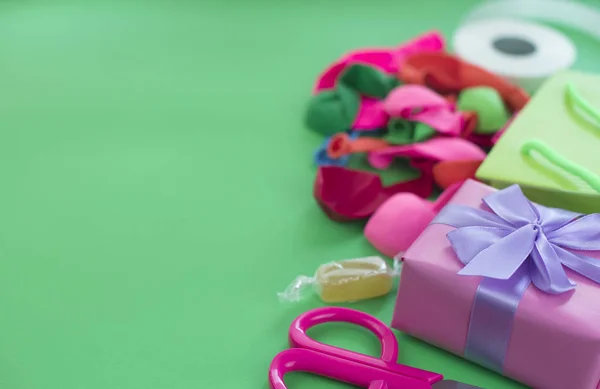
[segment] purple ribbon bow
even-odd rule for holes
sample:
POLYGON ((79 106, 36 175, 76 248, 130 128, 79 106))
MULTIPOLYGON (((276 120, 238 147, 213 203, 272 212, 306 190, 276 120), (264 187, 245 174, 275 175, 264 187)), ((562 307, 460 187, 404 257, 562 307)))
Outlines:
POLYGON ((560 294, 574 289, 577 285, 567 277, 565 267, 595 282, 600 284, 600 259, 592 258, 572 251, 600 251, 600 214, 583 215, 563 210, 545 207, 530 202, 516 184, 487 196, 483 200, 486 210, 457 205, 446 206, 432 222, 456 227, 447 236, 459 260, 465 265, 458 274, 484 277, 478 288, 472 310, 465 350, 466 357, 498 371, 502 371, 507 346, 510 339, 512 323, 517 306, 527 287, 532 283, 540 290, 550 294, 560 294))

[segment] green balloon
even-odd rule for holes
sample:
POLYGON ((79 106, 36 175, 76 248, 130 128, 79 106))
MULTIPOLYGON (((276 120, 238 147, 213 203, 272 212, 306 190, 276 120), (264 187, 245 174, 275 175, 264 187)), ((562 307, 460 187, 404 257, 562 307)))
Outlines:
POLYGON ((475 132, 482 134, 490 134, 496 132, 505 126, 510 117, 510 114, 505 105, 502 98, 496 89, 489 87, 475 87, 464 89, 459 95, 457 105, 458 110, 463 111, 473 111, 477 113, 478 117, 478 122, 475 132))
POLYGON ((422 142, 435 136, 436 132, 433 128, 423 123, 417 122, 413 122, 403 119, 395 118, 397 119, 391 119, 388 124, 388 133, 384 138, 388 143, 398 145, 404 145, 414 143, 422 142))
POLYGON ((354 64, 347 67, 340 76, 337 81, 338 85, 341 84, 345 85, 362 95, 382 99, 386 97, 388 93, 400 84, 399 80, 382 72, 371 66, 362 64, 354 64))
POLYGON ((339 85, 336 89, 322 91, 316 95, 310 100, 306 113, 306 125, 314 131, 328 136, 343 131, 350 129, 358 112, 360 104, 360 95, 345 85, 339 85))

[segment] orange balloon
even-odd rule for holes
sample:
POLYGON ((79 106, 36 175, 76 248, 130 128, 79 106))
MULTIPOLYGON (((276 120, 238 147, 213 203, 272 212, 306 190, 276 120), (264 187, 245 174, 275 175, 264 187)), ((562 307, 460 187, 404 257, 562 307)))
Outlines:
POLYGON ((474 132, 478 122, 478 116, 476 112, 475 112, 468 111, 463 113, 463 116, 465 120, 465 125, 462 132, 461 137, 466 138, 474 132))
POLYGON ((433 168, 433 174, 436 184, 443 189, 446 189, 454 183, 462 181, 469 178, 474 179, 477 170, 483 161, 481 160, 464 160, 462 161, 443 161, 436 164, 433 168))
POLYGON ((411 55, 403 61, 398 78, 407 83, 424 85, 442 94, 455 94, 466 88, 481 86, 491 87, 497 90, 505 102, 513 112, 521 110, 529 100, 529 94, 519 87, 512 84, 500 77, 478 66, 466 62, 450 54, 441 52, 425 52, 411 55))
POLYGON ((377 138, 363 137, 353 140, 345 133, 338 133, 331 138, 327 148, 327 153, 330 158, 336 159, 348 154, 363 152, 368 152, 389 147, 390 145, 386 141, 377 138))

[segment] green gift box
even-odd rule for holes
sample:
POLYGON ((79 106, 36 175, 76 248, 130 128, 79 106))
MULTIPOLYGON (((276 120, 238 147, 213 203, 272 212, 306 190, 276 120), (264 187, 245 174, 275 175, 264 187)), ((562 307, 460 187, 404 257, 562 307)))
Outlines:
POLYGON ((477 177, 498 188, 503 188, 512 184, 519 184, 530 200, 551 207, 557 207, 583 213, 591 213, 600 212, 600 75, 590 74, 572 71, 565 71, 557 74, 545 82, 531 100, 512 122, 492 150, 477 172, 477 177))

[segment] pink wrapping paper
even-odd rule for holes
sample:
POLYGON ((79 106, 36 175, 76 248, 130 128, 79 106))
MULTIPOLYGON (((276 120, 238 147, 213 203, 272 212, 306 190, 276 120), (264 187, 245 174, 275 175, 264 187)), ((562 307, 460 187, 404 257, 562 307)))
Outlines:
MULTIPOLYGON (((544 389, 600 389, 600 286, 567 269, 567 275, 578 285, 574 292, 556 296, 543 293, 531 285, 518 305, 506 356, 503 374, 535 388, 544 389)), ((445 235, 454 228, 445 225, 433 224, 428 226, 405 254, 404 262, 392 326, 399 330, 462 356, 465 347, 471 309, 481 277, 457 275, 462 266, 445 235)), ((448 203, 480 207, 482 198, 496 190, 481 183, 469 179, 448 203)), ((585 252, 589 256, 600 258, 600 253, 585 252)))

